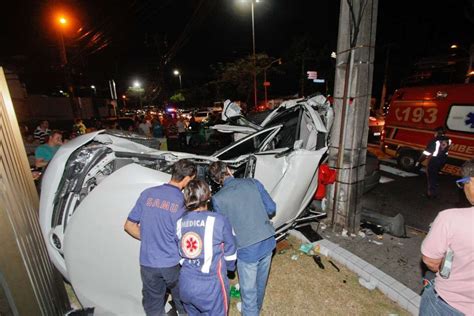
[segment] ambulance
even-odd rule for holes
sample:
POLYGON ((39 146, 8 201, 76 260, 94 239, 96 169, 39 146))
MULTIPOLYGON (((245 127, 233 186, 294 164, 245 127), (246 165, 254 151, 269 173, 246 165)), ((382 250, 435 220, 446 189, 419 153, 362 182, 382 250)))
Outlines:
POLYGON ((382 149, 388 154, 396 158, 399 167, 407 171, 415 171, 415 165, 423 150, 434 135, 436 127, 444 127, 452 141, 447 162, 442 171, 454 175, 460 175, 460 167, 464 161, 474 158, 474 84, 455 84, 453 85, 445 85, 403 88, 396 91, 391 100, 385 122, 385 126, 382 144, 382 149))

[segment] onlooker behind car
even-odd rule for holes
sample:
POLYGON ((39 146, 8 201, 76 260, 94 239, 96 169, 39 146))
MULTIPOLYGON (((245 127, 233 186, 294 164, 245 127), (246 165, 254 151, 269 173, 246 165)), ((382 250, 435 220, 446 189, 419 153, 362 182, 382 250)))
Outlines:
POLYGON ((35 140, 38 140, 40 144, 44 144, 46 141, 47 135, 48 137, 51 133, 51 131, 49 128, 49 122, 46 120, 44 120, 40 122, 40 123, 36 128, 34 132, 34 136, 35 140))
POLYGON ((425 286, 420 307, 420 315, 474 315, 474 242, 472 229, 474 225, 474 158, 463 165, 462 172, 463 178, 457 181, 458 185, 462 186, 465 194, 472 207, 465 208, 454 208, 440 212, 434 221, 428 234, 423 242, 421 249, 423 261, 430 270, 436 273, 436 278, 425 286))
POLYGON ((151 123, 147 121, 145 117, 144 116, 141 120, 140 124, 138 125, 138 129, 139 133, 144 135, 147 136, 151 136, 151 123))
POLYGON ((192 115, 190 120, 189 129, 192 132, 198 132, 200 128, 200 124, 196 121, 196 119, 194 115, 192 115))
POLYGON ((181 146, 187 145, 186 144, 186 126, 184 121, 182 118, 178 118, 176 125, 178 133, 178 138, 181 146))
POLYGON ((75 123, 73 126, 72 131, 75 136, 77 136, 82 135, 86 133, 86 128, 85 124, 84 124, 82 119, 78 118, 79 119, 75 119, 75 123))
POLYGON ((46 144, 41 145, 36 148, 35 153, 35 164, 36 168, 42 168, 46 167, 57 151, 62 143, 62 133, 59 131, 53 131, 49 137, 46 144))
POLYGON ((153 128, 152 129, 153 133, 153 137, 158 139, 160 143, 160 150, 168 150, 167 143, 167 139, 164 134, 163 127, 158 119, 154 118, 156 119, 153 119, 152 124, 153 128))

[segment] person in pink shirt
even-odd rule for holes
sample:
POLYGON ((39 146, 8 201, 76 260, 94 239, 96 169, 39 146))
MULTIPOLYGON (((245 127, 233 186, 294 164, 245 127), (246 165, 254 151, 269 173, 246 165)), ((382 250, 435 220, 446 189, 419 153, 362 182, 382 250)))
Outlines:
POLYGON ((474 205, 474 158, 463 165, 462 170, 463 178, 455 182, 463 188, 471 207, 450 209, 440 212, 434 221, 428 234, 423 242, 421 249, 423 261, 430 270, 437 273, 435 279, 425 287, 421 301, 419 315, 474 315, 474 205), (442 264, 448 250, 454 254, 450 272, 446 274, 440 275, 442 264))

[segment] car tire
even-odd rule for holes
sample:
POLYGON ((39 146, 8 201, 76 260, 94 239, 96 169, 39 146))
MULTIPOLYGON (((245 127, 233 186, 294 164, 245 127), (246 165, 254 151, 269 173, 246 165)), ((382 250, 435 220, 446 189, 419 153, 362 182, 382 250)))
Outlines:
POLYGON ((400 168, 405 171, 411 172, 416 171, 416 162, 418 161, 419 157, 420 156, 418 152, 411 150, 401 150, 397 158, 397 163, 400 168))

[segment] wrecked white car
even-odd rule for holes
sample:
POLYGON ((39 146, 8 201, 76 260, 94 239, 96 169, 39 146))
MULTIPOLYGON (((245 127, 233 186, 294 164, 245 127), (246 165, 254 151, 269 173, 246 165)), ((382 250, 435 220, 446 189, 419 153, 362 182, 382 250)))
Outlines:
MULTIPOLYGON (((277 204, 277 214, 272 220, 277 232, 281 235, 301 221, 319 216, 306 212, 317 186, 317 169, 326 156, 328 131, 332 122, 333 112, 323 96, 312 99, 286 102, 269 115, 261 125, 246 124, 251 133, 210 156, 201 156, 180 152, 160 151, 137 143, 135 139, 109 131, 98 131, 81 136, 62 146, 50 163, 43 178, 40 205, 40 223, 50 256, 55 266, 71 284, 84 307, 94 307, 96 314, 113 314, 136 315, 143 314, 141 302, 141 282, 139 268, 139 242, 123 232, 123 224, 140 193, 147 187, 158 185, 169 181, 171 166, 177 161, 184 158, 193 160, 198 166, 198 177, 207 179, 207 165, 218 159, 226 161, 233 170, 236 177, 254 177, 261 181, 277 204)), ((246 120, 238 115, 229 114, 236 107, 230 106, 229 111, 223 111, 232 120, 246 120)), ((222 130, 238 127, 217 126, 222 130)))

